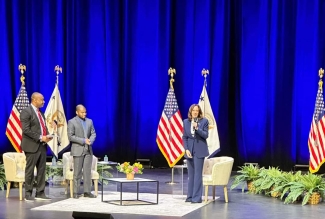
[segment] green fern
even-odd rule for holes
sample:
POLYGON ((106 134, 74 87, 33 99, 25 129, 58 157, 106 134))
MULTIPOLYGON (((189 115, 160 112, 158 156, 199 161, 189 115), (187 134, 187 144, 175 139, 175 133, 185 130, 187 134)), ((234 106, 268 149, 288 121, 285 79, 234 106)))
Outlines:
POLYGON ((260 170, 259 177, 253 184, 255 188, 255 193, 259 194, 264 193, 267 195, 270 195, 272 191, 273 193, 272 187, 276 187, 278 182, 278 178, 282 175, 282 171, 277 167, 270 167, 267 169, 260 170))
POLYGON ((97 171, 99 174, 99 182, 101 185, 102 181, 105 186, 106 184, 107 186, 108 182, 107 180, 103 180, 103 176, 105 178, 109 178, 113 176, 109 171, 113 170, 113 168, 109 165, 101 164, 97 164, 97 171))
POLYGON ((240 167, 239 166, 240 170, 236 172, 240 174, 236 176, 232 184, 231 189, 231 190, 235 188, 239 185, 242 184, 242 193, 244 190, 245 186, 245 182, 250 181, 258 180, 260 171, 264 169, 265 168, 260 168, 257 166, 251 164, 249 165, 245 165, 240 167))
POLYGON ((291 184, 290 183, 299 181, 300 177, 302 176, 301 171, 299 171, 295 173, 291 172, 283 172, 281 176, 276 179, 276 185, 274 188, 274 192, 278 192, 281 193, 280 199, 283 199, 285 195, 286 195, 290 192, 290 188, 291 184))
POLYGON ((5 175, 4 164, 0 164, 0 189, 3 190, 4 190, 6 183, 6 179, 5 175))
POLYGON ((57 164, 58 166, 56 166, 46 165, 46 170, 45 175, 46 181, 49 181, 49 179, 53 179, 54 176, 58 176, 63 177, 63 168, 64 167, 58 165, 63 165, 62 164, 62 159, 58 159, 57 164))
POLYGON ((293 182, 289 183, 290 187, 290 191, 284 202, 285 203, 292 203, 296 201, 299 197, 303 197, 302 205, 306 205, 308 201, 313 192, 316 192, 320 194, 323 199, 324 195, 325 187, 325 182, 323 178, 321 177, 324 175, 316 175, 311 173, 307 173, 309 174, 303 175, 295 182, 293 182))

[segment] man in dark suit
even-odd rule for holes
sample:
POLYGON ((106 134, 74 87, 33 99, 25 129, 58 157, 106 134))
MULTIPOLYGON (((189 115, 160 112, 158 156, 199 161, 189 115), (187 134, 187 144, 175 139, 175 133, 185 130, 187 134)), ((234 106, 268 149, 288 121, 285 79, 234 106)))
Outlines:
POLYGON ((208 147, 206 139, 208 138, 208 129, 209 123, 207 119, 203 118, 203 114, 201 109, 198 104, 193 104, 189 109, 188 118, 183 121, 183 143, 185 150, 185 158, 187 159, 188 177, 188 191, 187 195, 186 202, 197 203, 202 203, 202 193, 203 187, 202 178, 203 166, 205 157, 209 155, 208 147))
POLYGON ((36 92, 31 95, 31 102, 30 106, 22 110, 20 115, 20 119, 22 127, 22 138, 21 147, 24 152, 26 157, 25 180, 25 201, 33 201, 34 199, 32 196, 33 185, 34 179, 34 172, 35 166, 37 169, 37 183, 35 199, 44 200, 51 200, 44 194, 45 188, 46 161, 47 143, 54 137, 49 135, 48 136, 48 132, 45 121, 43 113, 38 109, 44 106, 44 96, 40 93, 36 92))
POLYGON ((77 116, 68 121, 68 137, 71 143, 71 156, 73 156, 73 166, 74 170, 73 179, 73 198, 78 198, 78 193, 80 185, 81 178, 83 178, 84 197, 95 198, 95 197, 91 192, 91 175, 92 159, 93 155, 92 146, 96 138, 96 134, 93 123, 91 119, 86 118, 86 108, 82 105, 76 105, 76 112, 77 116))

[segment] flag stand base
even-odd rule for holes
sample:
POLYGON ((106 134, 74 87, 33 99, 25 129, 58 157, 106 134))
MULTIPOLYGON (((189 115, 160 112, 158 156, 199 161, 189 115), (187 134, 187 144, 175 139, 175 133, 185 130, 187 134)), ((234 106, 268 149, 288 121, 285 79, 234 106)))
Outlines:
POLYGON ((172 169, 172 180, 168 182, 164 182, 167 184, 174 185, 174 184, 178 184, 180 182, 174 182, 174 166, 172 169))

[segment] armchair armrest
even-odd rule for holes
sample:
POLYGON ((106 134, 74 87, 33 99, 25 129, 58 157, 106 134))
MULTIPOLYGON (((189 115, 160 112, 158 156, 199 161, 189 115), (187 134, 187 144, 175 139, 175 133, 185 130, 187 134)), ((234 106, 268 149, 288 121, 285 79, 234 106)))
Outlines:
POLYGON ((7 156, 3 156, 4 167, 5 171, 6 180, 9 181, 13 181, 15 178, 17 172, 17 168, 15 160, 12 158, 7 156))

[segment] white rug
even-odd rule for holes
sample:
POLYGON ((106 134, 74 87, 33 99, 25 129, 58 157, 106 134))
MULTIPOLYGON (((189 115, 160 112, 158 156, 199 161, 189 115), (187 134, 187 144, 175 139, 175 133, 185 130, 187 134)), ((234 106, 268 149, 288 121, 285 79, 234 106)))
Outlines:
MULTIPOLYGON (((153 215, 174 216, 181 217, 204 206, 205 205, 210 203, 213 197, 209 197, 209 201, 206 203, 199 203, 193 204, 185 202, 185 196, 178 196, 167 194, 159 194, 159 200, 158 204, 152 205, 142 205, 122 206, 101 202, 101 194, 96 198, 87 198, 81 197, 78 199, 72 199, 72 198, 41 206, 32 209, 30 210, 49 211, 70 211, 68 212, 77 211, 87 212, 110 213, 135 214, 148 215, 153 215)), ((156 194, 140 193, 139 195, 139 199, 154 202, 156 202, 156 194)), ((117 200, 119 199, 119 193, 115 192, 108 193, 104 192, 104 201, 117 200)), ((136 193, 123 193, 123 199, 136 199, 136 193)))

